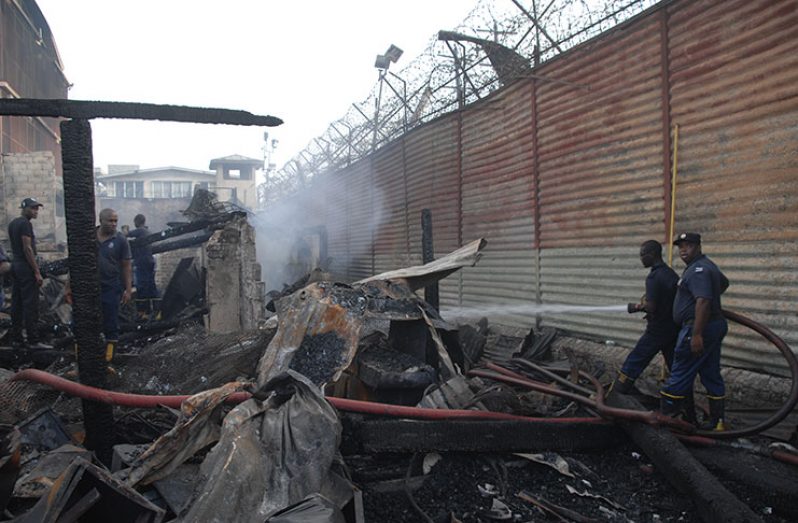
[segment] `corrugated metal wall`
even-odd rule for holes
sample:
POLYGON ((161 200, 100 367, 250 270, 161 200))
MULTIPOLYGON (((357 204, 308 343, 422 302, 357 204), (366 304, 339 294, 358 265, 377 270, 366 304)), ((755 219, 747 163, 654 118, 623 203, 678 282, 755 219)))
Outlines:
POLYGON ((374 174, 373 190, 374 196, 373 205, 378 225, 375 237, 375 273, 384 272, 408 265, 408 250, 406 202, 407 198, 406 185, 407 181, 404 170, 404 140, 399 140, 381 149, 374 156, 373 164, 374 174))
MULTIPOLYGON (((537 253, 535 249, 534 105, 532 83, 520 82, 464 112, 462 118, 462 206, 463 240, 468 241, 482 237, 489 240, 478 267, 463 269, 462 274, 462 301, 464 307, 478 307, 491 304, 508 305, 534 302, 537 291, 537 253)), ((534 316, 506 316, 500 314, 492 316, 495 321, 530 326, 536 321, 534 316)))
MULTIPOLYGON (((422 126, 363 161, 326 178, 332 197, 325 217, 332 255, 354 266, 336 265, 337 273, 359 278, 372 266, 378 272, 421 262, 420 211, 427 206, 432 212, 437 256, 479 236, 489 241, 480 264, 442 282, 442 306, 482 306, 528 302, 615 305, 637 300, 644 290, 645 273, 636 254, 645 239, 667 240, 670 214, 671 125, 679 125, 676 229, 702 232, 706 251, 732 279, 725 305, 762 321, 798 347, 796 308, 798 301, 798 146, 798 4, 794 0, 720 1, 689 0, 662 5, 536 69, 536 79, 521 80, 470 106, 422 126), (369 214, 377 225, 370 255, 367 251, 369 214)), ((631 346, 643 330, 642 318, 615 313, 541 317, 541 323, 631 346)), ((778 356, 754 336, 734 328, 728 340, 724 363, 749 368, 784 372, 778 356)), ((516 325, 531 325, 530 316, 487 315, 493 320, 516 325)))
MULTIPOLYGON (((421 213, 424 208, 429 208, 432 213, 434 250, 437 257, 457 249, 460 245, 460 212, 459 137, 459 114, 450 114, 426 125, 407 135, 405 142, 405 156, 407 180, 407 198, 409 253, 410 265, 421 265, 422 242, 421 213)), ((459 276, 453 276, 443 281, 439 287, 441 306, 459 303, 459 276)))
MULTIPOLYGON (((704 252, 716 261, 732 282, 724 302, 725 307, 740 311, 769 326, 794 348, 798 346, 798 299, 798 181, 798 1, 695 1, 669 9, 669 42, 671 113, 672 122, 679 125, 677 202, 676 217, 677 228, 701 231, 704 239, 704 252)), ((743 366, 758 368, 780 364, 780 356, 746 329, 734 328, 723 348, 727 360, 743 366)))
MULTIPOLYGON (((538 82, 537 94, 541 272, 541 302, 589 305, 620 304, 636 300, 643 293, 646 271, 639 262, 638 245, 648 239, 664 240, 664 217, 661 35, 659 18, 651 17, 590 46, 586 46, 542 68, 539 74, 557 80, 538 82)), ((543 324, 632 344, 641 334, 641 318, 617 313, 550 315, 543 318, 543 324)))

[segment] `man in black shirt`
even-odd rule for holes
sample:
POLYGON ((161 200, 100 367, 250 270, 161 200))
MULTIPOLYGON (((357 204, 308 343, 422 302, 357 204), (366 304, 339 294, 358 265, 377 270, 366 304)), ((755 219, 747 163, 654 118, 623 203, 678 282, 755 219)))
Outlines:
POLYGON ((10 222, 8 226, 8 233, 13 254, 12 269, 13 283, 11 316, 12 320, 11 338, 14 345, 20 346, 24 345, 22 330, 24 324, 27 335, 27 343, 30 348, 52 348, 40 342, 38 335, 38 311, 39 289, 43 281, 36 259, 36 243, 31 220, 37 218, 39 209, 43 205, 33 198, 25 198, 21 204, 21 215, 10 222))
MULTIPOLYGON (((155 281, 155 261, 150 245, 141 245, 135 240, 132 245, 134 282, 136 290, 136 306, 140 315, 148 317, 153 313, 153 300, 159 297, 155 281)), ((146 217, 142 214, 137 214, 134 218, 135 229, 129 232, 127 237, 136 240, 144 239, 150 234, 146 223, 146 217)))
POLYGON ((678 327, 672 320, 672 308, 677 286, 678 275, 662 261, 662 245, 654 240, 648 240, 640 246, 640 259, 644 267, 651 269, 646 279, 646 292, 641 304, 629 304, 629 313, 646 311, 647 326, 644 333, 626 359, 613 388, 616 392, 627 393, 632 391, 634 382, 658 352, 662 352, 669 370, 673 360, 674 347, 678 333, 678 327))
POLYGON ((678 289, 673 305, 673 321, 681 326, 675 350, 671 376, 661 390, 661 406, 663 413, 674 415, 679 413, 686 397, 692 391, 695 378, 698 374, 709 399, 710 423, 706 428, 718 431, 724 430, 725 386, 720 370, 721 344, 729 328, 721 307, 721 296, 729 286, 729 280, 711 260, 701 252, 701 235, 694 233, 682 233, 674 242, 686 267, 678 284, 678 289))

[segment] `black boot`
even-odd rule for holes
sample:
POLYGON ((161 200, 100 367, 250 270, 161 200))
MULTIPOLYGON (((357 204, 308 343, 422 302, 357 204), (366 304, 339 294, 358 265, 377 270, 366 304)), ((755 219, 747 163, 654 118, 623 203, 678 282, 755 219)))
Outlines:
POLYGON ((623 373, 619 373, 618 378, 614 380, 608 392, 613 392, 623 394, 630 394, 635 390, 634 385, 634 379, 630 378, 623 373))
POLYGON ((661 395, 660 402, 660 410, 665 415, 673 417, 678 417, 683 415, 684 408, 684 398, 674 398, 669 396, 661 395))
POLYGON ((693 425, 698 426, 698 422, 696 414, 693 391, 687 393, 684 399, 683 409, 684 411, 684 420, 692 424, 693 425))
POLYGON ((718 398, 708 397, 709 407, 709 412, 710 416, 708 422, 701 429, 720 432, 726 430, 724 418, 725 414, 725 402, 724 398, 718 398))

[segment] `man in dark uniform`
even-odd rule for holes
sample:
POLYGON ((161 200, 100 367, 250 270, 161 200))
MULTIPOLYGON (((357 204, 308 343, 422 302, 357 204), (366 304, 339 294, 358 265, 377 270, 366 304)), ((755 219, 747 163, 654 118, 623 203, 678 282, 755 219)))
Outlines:
POLYGON ((12 249, 13 259, 11 268, 13 277, 12 306, 11 312, 12 320, 12 329, 11 334, 12 344, 19 346, 25 346, 22 334, 23 324, 27 335, 27 344, 30 349, 44 349, 52 347, 40 342, 38 334, 38 312, 39 288, 44 283, 36 259, 36 243, 31 220, 38 217, 39 208, 44 206, 33 198, 25 198, 21 204, 21 215, 10 222, 8 226, 8 233, 12 249))
POLYGON ((11 268, 11 264, 2 246, 0 246, 0 310, 4 309, 5 302, 5 298, 3 286, 3 281, 6 274, 10 272, 11 268))
POLYGON ((722 312, 721 295, 729 287, 729 281, 714 263, 701 252, 701 236, 696 233, 683 233, 676 238, 674 245, 678 246, 680 257, 687 265, 678 284, 678 288, 673 307, 673 320, 681 326, 675 350, 671 375, 661 391, 661 408, 664 414, 677 415, 683 409, 685 398, 691 390, 697 373, 706 390, 709 403, 710 419, 707 428, 719 431, 724 430, 724 407, 725 387, 720 370, 721 343, 728 330, 727 322, 722 312))
POLYGON ((670 369, 673 361, 674 348, 679 330, 672 317, 673 302, 676 294, 678 276, 662 259, 662 246, 658 241, 648 240, 640 246, 640 259, 643 266, 650 269, 645 285, 646 291, 642 303, 630 303, 628 309, 630 313, 645 311, 647 323, 646 329, 634 348, 627 357, 613 387, 614 391, 625 394, 632 391, 634 382, 659 351, 663 354, 668 369, 670 369))
MULTIPOLYGON (((158 291, 155 282, 155 262, 150 245, 138 246, 135 241, 132 246, 133 256, 134 282, 136 290, 136 303, 139 314, 149 315, 153 313, 153 300, 158 298, 158 291)), ((143 214, 139 214, 134 217, 135 229, 128 234, 128 238, 140 239, 150 235, 146 224, 146 218, 143 214)))
POLYGON ((103 313, 103 330, 107 341, 106 356, 106 361, 111 362, 119 337, 119 305, 129 303, 132 293, 132 281, 131 252, 126 237, 117 231, 118 215, 114 210, 106 208, 101 211, 99 215, 100 225, 97 229, 98 255, 98 266, 101 288, 101 298, 103 313))

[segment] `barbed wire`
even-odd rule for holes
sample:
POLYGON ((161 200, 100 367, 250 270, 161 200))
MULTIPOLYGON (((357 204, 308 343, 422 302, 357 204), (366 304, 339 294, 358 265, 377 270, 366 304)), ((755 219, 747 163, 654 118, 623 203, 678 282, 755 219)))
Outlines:
POLYGON ((313 140, 280 168, 266 173, 266 181, 258 187, 260 206, 267 206, 310 184, 318 176, 344 167, 364 157, 421 124, 481 99, 510 81, 532 73, 533 68, 629 19, 656 4, 659 0, 479 0, 476 6, 454 31, 442 31, 432 37, 425 51, 396 72, 384 69, 366 99, 352 104, 343 116, 330 124, 324 133, 313 140))

